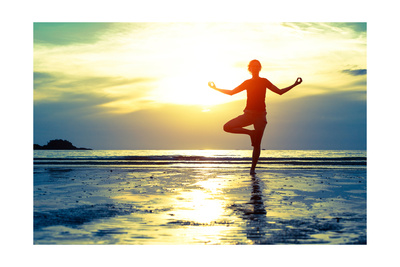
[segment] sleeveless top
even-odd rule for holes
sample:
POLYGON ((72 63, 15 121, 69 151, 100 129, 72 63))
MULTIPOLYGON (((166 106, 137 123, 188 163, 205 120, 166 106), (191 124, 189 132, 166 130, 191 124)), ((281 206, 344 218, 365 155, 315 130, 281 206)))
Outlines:
POLYGON ((245 111, 256 111, 265 112, 266 110, 265 98, 266 96, 266 90, 270 83, 268 79, 264 78, 258 78, 254 79, 250 79, 245 81, 240 85, 239 84, 238 88, 243 89, 247 91, 247 101, 245 109, 245 111))

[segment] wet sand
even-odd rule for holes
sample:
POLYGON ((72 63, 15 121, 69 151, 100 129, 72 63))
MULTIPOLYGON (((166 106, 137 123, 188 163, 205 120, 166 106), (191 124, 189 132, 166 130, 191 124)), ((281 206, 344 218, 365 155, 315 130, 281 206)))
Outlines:
POLYGON ((366 168, 269 168, 261 170, 254 176, 248 175, 248 169, 191 167, 157 168, 69 167, 34 167, 34 244, 111 244, 166 245, 217 244, 222 245, 245 244, 366 244, 366 168))

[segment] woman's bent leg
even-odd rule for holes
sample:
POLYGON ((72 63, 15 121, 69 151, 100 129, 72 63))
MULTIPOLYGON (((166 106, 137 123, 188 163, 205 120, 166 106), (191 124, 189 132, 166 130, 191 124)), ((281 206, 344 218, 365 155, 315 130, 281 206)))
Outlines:
POLYGON ((252 124, 253 124, 253 122, 248 120, 250 119, 244 114, 243 114, 229 121, 225 124, 223 128, 224 130, 225 131, 229 133, 242 134, 246 134, 251 135, 253 131, 243 128, 252 124))

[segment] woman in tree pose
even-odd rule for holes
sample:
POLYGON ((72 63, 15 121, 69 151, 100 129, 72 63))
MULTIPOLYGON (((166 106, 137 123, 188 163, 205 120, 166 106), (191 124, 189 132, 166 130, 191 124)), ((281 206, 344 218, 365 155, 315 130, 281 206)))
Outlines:
POLYGON ((261 146, 261 142, 265 128, 267 124, 266 115, 267 114, 265 102, 266 90, 267 88, 273 92, 281 95, 287 92, 302 82, 302 78, 297 78, 294 84, 281 90, 271 83, 268 79, 260 77, 259 73, 261 69, 261 63, 257 60, 251 60, 248 66, 248 70, 252 74, 252 78, 245 81, 235 89, 231 90, 217 88, 213 81, 208 83, 211 88, 228 95, 233 95, 245 90, 247 91, 247 102, 243 114, 227 122, 223 128, 226 132, 238 134, 246 134, 250 136, 253 148, 252 163, 250 174, 254 175, 256 166, 260 155, 261 146), (254 125, 254 130, 243 128, 250 125, 254 125))

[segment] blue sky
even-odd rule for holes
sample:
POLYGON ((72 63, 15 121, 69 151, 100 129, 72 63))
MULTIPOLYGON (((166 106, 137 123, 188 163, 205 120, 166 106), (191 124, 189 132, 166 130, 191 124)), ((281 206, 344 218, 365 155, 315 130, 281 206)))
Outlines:
POLYGON ((303 77, 304 83, 281 97, 267 92, 268 124, 262 146, 266 149, 366 149, 366 132, 367 28, 366 23, 246 23, 239 22, 188 23, 34 23, 34 143, 44 145, 51 139, 67 139, 77 146, 98 149, 251 149, 245 136, 230 135, 222 131, 222 124, 241 113, 244 107, 245 93, 231 97, 220 94, 208 88, 207 82, 212 80, 220 87, 232 89, 250 77, 246 69, 247 63, 256 57, 264 65, 261 74, 280 88, 291 85, 297 77, 303 77))

